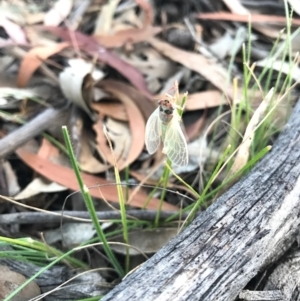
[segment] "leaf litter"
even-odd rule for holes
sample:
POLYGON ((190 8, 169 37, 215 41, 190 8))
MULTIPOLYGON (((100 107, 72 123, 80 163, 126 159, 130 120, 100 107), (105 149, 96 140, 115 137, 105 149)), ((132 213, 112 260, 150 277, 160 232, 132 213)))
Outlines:
MULTIPOLYGON (((190 8, 182 10, 176 0, 165 6, 156 1, 112 1, 95 5, 78 1, 56 1, 42 2, 19 0, 12 3, 3 0, 0 5, 0 110, 0 138, 14 137, 10 144, 18 140, 18 129, 35 123, 43 111, 53 109, 61 113, 47 128, 44 134, 40 123, 36 123, 37 136, 26 135, 25 144, 14 149, 15 155, 5 151, 0 165, 2 194, 35 207, 51 211, 61 210, 66 206, 70 210, 85 210, 85 205, 79 193, 71 194, 65 206, 64 202, 67 195, 78 190, 78 184, 65 151, 61 134, 61 125, 68 125, 76 156, 86 186, 90 187, 90 191, 98 210, 119 212, 119 195, 113 180, 113 168, 116 160, 128 208, 136 208, 177 212, 184 206, 191 205, 196 195, 186 186, 185 181, 200 193, 229 143, 237 146, 228 158, 230 169, 220 171, 210 190, 219 186, 226 178, 240 171, 262 147, 258 142, 257 125, 267 118, 271 135, 267 136, 264 146, 271 144, 285 123, 294 104, 297 93, 290 90, 270 116, 268 112, 273 102, 267 92, 271 90, 273 99, 279 99, 283 93, 278 87, 286 87, 287 76, 292 83, 299 80, 299 69, 296 55, 291 51, 293 64, 283 57, 288 32, 282 30, 287 20, 281 15, 285 8, 276 6, 266 15, 263 7, 241 1, 220 1, 220 9, 213 11, 206 1, 201 1, 201 12, 190 8), (186 166, 171 166, 180 179, 170 176, 165 187, 169 189, 161 202, 162 190, 152 191, 147 185, 157 185, 165 173, 165 157, 160 146, 154 154, 147 153, 144 142, 147 121, 162 101, 173 97, 180 101, 187 90, 188 96, 180 123, 182 134, 186 140, 189 159, 186 166), (243 67, 256 63, 246 79, 243 67), (103 131, 104 126, 112 145, 113 155, 103 131), (253 31, 248 35, 247 21, 252 20, 253 31), (180 82, 178 95, 173 86, 176 81, 180 82), (250 61, 243 62, 245 48, 250 61), (262 87, 260 91, 253 89, 255 85, 262 87), (245 46, 250 39, 252 48, 245 46), (273 57, 269 57, 274 44, 273 57)), ((44 231, 47 244, 63 250, 83 243, 95 236, 93 225, 76 223, 62 226, 58 223, 36 226, 33 220, 30 227, 17 229, 22 235, 42 237, 44 231), (61 231, 66 241, 60 239, 61 231)), ((129 231, 130 257, 141 253, 150 255, 158 250, 177 233, 177 227, 169 228, 170 224, 161 223, 157 229, 134 217, 128 217, 132 223, 129 231)), ((118 233, 110 238, 113 252, 126 256, 127 250, 118 222, 112 221, 103 228, 107 236, 118 233)), ((1 214, 9 214, 16 211, 25 216, 29 209, 1 201, 1 214)), ((86 262, 88 257, 97 262, 102 249, 98 246, 84 254, 79 251, 76 256, 86 262)), ((288 1, 295 12, 291 29, 296 34, 295 26, 300 23, 298 2, 288 1)), ((160 118, 173 118, 164 106, 165 115, 159 114, 160 118)), ((299 47, 297 38, 293 38, 292 45, 295 52, 299 47)), ((10 224, 8 228, 11 237, 16 228, 10 224)), ((83 297, 92 297, 92 291, 83 297)))

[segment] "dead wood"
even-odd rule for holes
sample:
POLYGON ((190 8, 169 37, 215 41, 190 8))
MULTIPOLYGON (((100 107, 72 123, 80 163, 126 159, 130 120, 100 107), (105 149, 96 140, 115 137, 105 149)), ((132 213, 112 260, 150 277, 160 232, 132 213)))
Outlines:
POLYGON ((262 288, 264 290, 255 291, 251 291, 247 290, 243 291, 239 294, 239 299, 247 301, 247 300, 256 301, 300 301, 300 259, 299 238, 297 238, 298 244, 297 248, 293 247, 285 254, 282 257, 275 265, 270 267, 267 271, 264 272, 260 282, 263 283, 262 288))
POLYGON ((173 300, 229 301, 234 300, 250 280, 260 271, 279 258, 293 243, 298 232, 300 220, 300 122, 300 103, 298 102, 288 123, 275 144, 271 152, 245 177, 196 218, 193 223, 158 252, 137 270, 127 277, 101 300, 105 301, 112 300, 148 301, 155 300, 173 300))
POLYGON ((34 92, 36 96, 44 100, 48 107, 33 117, 26 123, 8 134, 0 140, 0 159, 15 151, 19 147, 40 134, 45 131, 55 130, 63 125, 67 122, 67 114, 69 106, 68 103, 57 86, 50 84, 49 82, 37 79, 32 79, 30 87, 30 91, 34 92))
MULTIPOLYGON (((85 211, 68 211, 52 211, 53 215, 48 212, 21 212, 2 214, 0 216, 0 225, 27 224, 32 224, 34 220, 34 224, 60 223, 61 222, 66 223, 75 221, 74 218, 77 218, 91 220, 89 212, 85 211)), ((156 210, 126 210, 127 219, 137 218, 141 220, 154 221, 157 214, 156 210)), ((104 211, 96 212, 97 216, 99 220, 103 220, 120 219, 121 215, 119 211, 104 211)), ((168 211, 162 211, 160 215, 160 220, 164 220, 175 214, 174 212, 168 211)), ((187 213, 183 213, 180 218, 187 218, 187 213)), ((85 220, 76 220, 76 222, 88 222, 85 220)))
POLYGON ((65 113, 66 109, 62 109, 48 108, 42 112, 35 117, 27 123, 15 130, 10 133, 0 140, 0 146, 1 144, 0 153, 0 159, 15 151, 19 147, 30 140, 42 133, 43 131, 47 130, 54 125, 56 125, 57 120, 59 120, 65 113))
MULTIPOLYGON (((66 266, 61 266, 55 265, 45 271, 37 277, 34 281, 39 287, 44 295, 50 293, 44 297, 43 300, 48 301, 53 301, 74 300, 96 296, 105 294, 109 286, 103 279, 98 272, 92 271, 88 273, 81 275, 69 282, 65 282, 83 271, 74 271, 70 268, 66 266)), ((4 265, 10 268, 10 269, 23 275, 28 279, 40 271, 42 268, 29 262, 25 262, 6 258, 0 258, 0 264, 4 265)), ((11 250, 11 248, 6 246, 1 246, 0 250, 11 250)), ((13 282, 13 279, 9 280, 13 282)))
POLYGON ((284 301, 282 292, 280 290, 268 291, 251 291, 245 290, 240 293, 239 296, 240 299, 246 301, 284 301))
POLYGON ((298 248, 290 250, 276 265, 273 269, 271 273, 268 277, 265 285, 264 286, 264 291, 281 290, 283 297, 282 299, 286 301, 300 301, 300 251, 299 246, 298 248))

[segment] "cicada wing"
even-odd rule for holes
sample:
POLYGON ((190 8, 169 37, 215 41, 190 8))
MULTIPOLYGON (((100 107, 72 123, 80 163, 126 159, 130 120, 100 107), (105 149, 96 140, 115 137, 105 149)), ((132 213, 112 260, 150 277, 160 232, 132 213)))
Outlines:
POLYGON ((146 125, 145 136, 145 141, 146 147, 150 155, 156 152, 160 144, 162 129, 162 123, 159 117, 159 108, 157 108, 151 115, 148 120, 146 125))
POLYGON ((168 126, 167 125, 164 141, 164 146, 163 151, 168 157, 175 165, 184 166, 188 164, 188 154, 187 143, 181 128, 179 121, 179 116, 175 113, 173 117, 168 126))

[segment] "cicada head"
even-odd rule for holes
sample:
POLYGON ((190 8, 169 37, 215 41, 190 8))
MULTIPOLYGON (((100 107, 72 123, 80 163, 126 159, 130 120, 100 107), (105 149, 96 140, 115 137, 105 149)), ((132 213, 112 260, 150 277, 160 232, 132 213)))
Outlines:
POLYGON ((172 120, 174 111, 174 107, 172 103, 168 100, 160 100, 158 101, 159 109, 159 116, 161 120, 164 124, 167 124, 172 120))

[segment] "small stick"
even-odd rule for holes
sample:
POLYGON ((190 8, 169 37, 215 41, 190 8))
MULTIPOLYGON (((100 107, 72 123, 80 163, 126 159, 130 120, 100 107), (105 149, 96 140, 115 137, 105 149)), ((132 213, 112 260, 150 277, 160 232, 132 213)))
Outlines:
MULTIPOLYGON (((88 211, 54 211, 49 213, 43 212, 23 212, 3 214, 0 215, 0 224, 31 224, 54 223, 58 223, 62 220, 64 222, 85 222, 82 220, 78 220, 75 218, 88 219, 86 222, 91 221, 89 215, 88 211)), ((128 219, 130 219, 130 216, 137 218, 141 220, 149 221, 153 221, 156 217, 157 211, 153 210, 127 210, 128 219)), ((101 220, 119 219, 122 217, 118 211, 102 211, 100 212, 96 212, 98 219, 101 220)), ((160 213, 160 220, 163 220, 175 214, 174 212, 162 211, 160 213)), ((187 217, 187 213, 182 213, 182 217, 187 217)))
POLYGON ((66 109, 61 109, 47 108, 42 112, 31 120, 26 123, 19 128, 13 131, 0 140, 0 146, 1 144, 0 153, 0 159, 15 151, 19 147, 36 136, 37 136, 54 125, 57 125, 57 121, 60 120, 61 115, 66 113, 66 109))

